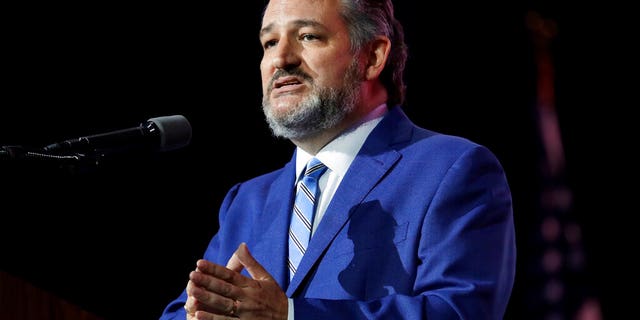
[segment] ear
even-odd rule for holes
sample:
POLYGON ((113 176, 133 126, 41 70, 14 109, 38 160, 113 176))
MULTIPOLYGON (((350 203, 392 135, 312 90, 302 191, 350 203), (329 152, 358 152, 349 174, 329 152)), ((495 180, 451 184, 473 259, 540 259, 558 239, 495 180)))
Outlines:
POLYGON ((366 80, 371 80, 377 78, 384 68, 386 64, 390 50, 391 46, 391 42, 389 38, 385 36, 377 36, 374 40, 370 42, 367 53, 366 80))

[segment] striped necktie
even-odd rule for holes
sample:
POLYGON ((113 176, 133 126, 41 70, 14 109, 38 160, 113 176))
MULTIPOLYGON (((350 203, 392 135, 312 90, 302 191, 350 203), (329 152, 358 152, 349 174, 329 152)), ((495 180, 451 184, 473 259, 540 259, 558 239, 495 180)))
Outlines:
POLYGON ((312 158, 307 165, 305 172, 298 184, 289 232, 289 254, 288 265, 290 272, 290 279, 293 277, 302 258, 307 248, 311 234, 313 222, 313 218, 316 206, 316 198, 319 194, 318 180, 322 174, 326 171, 327 167, 316 158, 312 158))

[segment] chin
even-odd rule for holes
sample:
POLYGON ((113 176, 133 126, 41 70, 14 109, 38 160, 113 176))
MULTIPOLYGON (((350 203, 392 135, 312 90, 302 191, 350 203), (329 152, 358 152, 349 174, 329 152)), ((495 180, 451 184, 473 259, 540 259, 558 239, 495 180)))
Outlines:
POLYGON ((281 98, 283 97, 277 99, 270 102, 270 106, 271 112, 275 115, 279 115, 288 114, 299 105, 300 101, 298 98, 281 98))

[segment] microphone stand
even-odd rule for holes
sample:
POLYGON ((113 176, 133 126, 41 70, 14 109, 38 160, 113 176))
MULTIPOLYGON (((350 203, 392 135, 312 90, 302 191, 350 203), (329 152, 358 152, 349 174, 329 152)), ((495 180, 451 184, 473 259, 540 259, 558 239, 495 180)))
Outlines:
POLYGON ((65 168, 73 172, 78 172, 81 168, 88 169, 94 169, 98 167, 102 155, 98 154, 80 153, 78 152, 66 154, 49 152, 36 149, 30 149, 17 145, 15 146, 4 146, 0 147, 0 164, 6 161, 13 163, 32 163, 50 165, 56 165, 60 168, 65 168))

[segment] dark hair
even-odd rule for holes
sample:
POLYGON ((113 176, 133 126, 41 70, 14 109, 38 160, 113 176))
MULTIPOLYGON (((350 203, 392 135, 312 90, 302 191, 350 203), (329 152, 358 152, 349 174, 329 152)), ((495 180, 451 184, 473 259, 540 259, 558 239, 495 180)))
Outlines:
POLYGON ((342 8, 341 14, 349 29, 349 33, 351 41, 351 46, 354 51, 360 50, 370 41, 379 35, 385 35, 391 40, 391 50, 385 66, 380 76, 380 80, 388 92, 388 98, 387 102, 389 109, 404 102, 406 87, 404 83, 404 70, 407 58, 407 48, 404 38, 404 32, 403 27, 399 21, 395 18, 393 4, 391 0, 341 0, 342 8))

